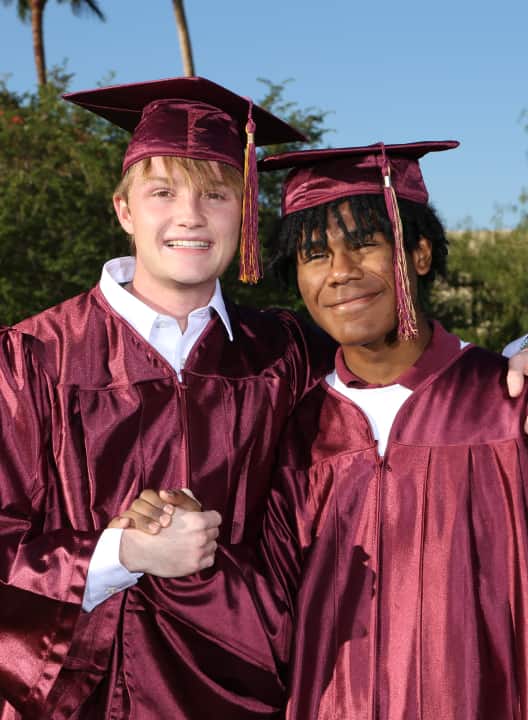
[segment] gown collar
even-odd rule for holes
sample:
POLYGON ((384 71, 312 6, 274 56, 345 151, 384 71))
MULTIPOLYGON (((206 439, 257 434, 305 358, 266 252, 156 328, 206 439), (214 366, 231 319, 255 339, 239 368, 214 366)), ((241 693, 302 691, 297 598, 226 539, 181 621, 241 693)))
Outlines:
MULTIPOLYGON (((439 322, 432 320, 431 324, 432 330, 431 338, 423 353, 417 360, 414 365, 403 372, 400 376, 388 384, 393 385, 398 384, 409 389, 414 390, 432 374, 439 370, 457 354, 458 354, 467 343, 462 343, 458 337, 445 330, 439 322)), ((384 386, 380 384, 371 384, 353 373, 346 364, 342 347, 338 348, 336 355, 336 371, 339 378, 347 387, 364 388, 378 388, 384 386)))

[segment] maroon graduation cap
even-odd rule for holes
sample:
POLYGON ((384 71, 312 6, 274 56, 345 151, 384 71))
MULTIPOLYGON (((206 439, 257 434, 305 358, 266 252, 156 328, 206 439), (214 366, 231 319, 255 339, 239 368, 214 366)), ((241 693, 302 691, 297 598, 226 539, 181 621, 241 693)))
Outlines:
POLYGON ((403 339, 411 339, 417 336, 416 316, 410 293, 403 239, 403 234, 397 197, 423 204, 428 203, 428 194, 419 165, 419 159, 428 153, 456 148, 460 144, 456 141, 433 141, 386 145, 380 142, 369 146, 332 149, 321 149, 290 152, 264 158, 259 164, 260 171, 294 168, 284 182, 282 196, 282 215, 286 215, 352 195, 370 194, 383 195, 391 222, 395 241, 394 262, 398 320, 398 336, 403 339))
POLYGON ((123 173, 136 162, 153 156, 174 156, 227 163, 241 171, 244 175, 240 278, 245 282, 256 282, 262 276, 258 239, 258 191, 255 146, 307 140, 304 135, 247 98, 242 97, 211 81, 198 77, 186 77, 106 87, 66 94, 64 98, 133 133, 123 160, 123 173))

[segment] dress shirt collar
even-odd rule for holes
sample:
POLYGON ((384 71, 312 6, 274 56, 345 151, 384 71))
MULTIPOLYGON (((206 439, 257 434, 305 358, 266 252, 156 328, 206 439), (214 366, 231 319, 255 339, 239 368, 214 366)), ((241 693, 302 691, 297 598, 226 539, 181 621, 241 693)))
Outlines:
MULTIPOLYGON (((132 281, 135 270, 135 257, 119 257, 106 262, 103 267, 99 285, 104 297, 113 309, 120 315, 144 338, 148 340, 153 326, 160 315, 153 309, 126 290, 122 285, 132 281)), ((223 297, 219 280, 217 278, 214 293, 206 307, 193 310, 189 316, 202 314, 205 309, 214 310, 220 318, 224 326, 230 341, 233 341, 232 328, 223 297)))
MULTIPOLYGON (((458 337, 447 332, 438 322, 433 320, 431 324, 432 328, 431 338, 423 353, 417 360, 415 364, 390 383, 390 385, 398 384, 411 390, 415 390, 427 377, 439 370, 468 343, 462 343, 458 337)), ((353 373, 346 365, 342 347, 336 352, 336 370, 338 378, 349 388, 378 388, 383 386, 379 384, 370 384, 353 373)))

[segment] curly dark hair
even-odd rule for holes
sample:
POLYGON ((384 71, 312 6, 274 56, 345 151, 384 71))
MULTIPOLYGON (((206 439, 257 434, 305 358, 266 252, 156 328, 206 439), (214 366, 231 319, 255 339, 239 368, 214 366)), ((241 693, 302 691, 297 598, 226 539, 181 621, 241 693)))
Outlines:
MULTIPOLYGON (((270 265, 283 283, 290 285, 296 274, 295 270, 298 250, 303 241, 303 252, 310 250, 314 234, 317 233, 318 246, 326 247, 327 239, 326 235, 328 212, 333 214, 351 246, 361 246, 376 232, 382 232, 390 242, 394 241, 391 223, 387 213, 384 196, 369 194, 345 197, 288 215, 281 220, 278 232, 272 242, 270 265), (343 202, 347 203, 357 228, 352 231, 348 230, 339 209, 343 202)), ((405 247, 408 253, 415 249, 421 236, 428 238, 432 245, 432 264, 428 275, 418 277, 419 299, 423 300, 426 296, 426 290, 437 274, 444 276, 446 272, 446 259, 448 251, 448 243, 443 226, 432 207, 399 198, 398 203, 403 230, 405 247)))

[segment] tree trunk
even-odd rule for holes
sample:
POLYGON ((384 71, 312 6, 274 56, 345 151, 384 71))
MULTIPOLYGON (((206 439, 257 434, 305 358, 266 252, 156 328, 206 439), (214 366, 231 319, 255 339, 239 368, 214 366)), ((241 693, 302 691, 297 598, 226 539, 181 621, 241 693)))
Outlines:
POLYGON ((173 6, 178 32, 181 53, 184 71, 184 76, 194 76, 194 67, 191 43, 188 26, 187 24, 183 0, 173 0, 173 6))
POLYGON ((43 11, 46 0, 31 0, 31 19, 34 56, 39 87, 46 84, 47 78, 46 73, 45 54, 43 36, 43 11))

